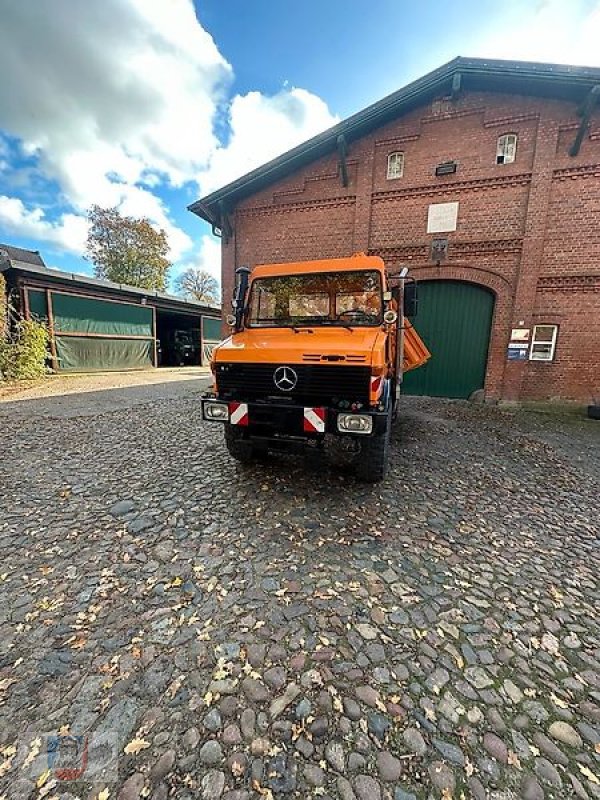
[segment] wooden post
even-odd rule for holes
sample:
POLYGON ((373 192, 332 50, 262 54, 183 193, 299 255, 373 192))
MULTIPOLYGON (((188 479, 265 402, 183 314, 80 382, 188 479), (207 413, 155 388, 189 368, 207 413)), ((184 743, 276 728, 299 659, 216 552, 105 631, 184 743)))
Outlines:
POLYGON ((55 338, 53 311, 52 306, 51 291, 46 288, 46 296, 48 316, 48 325, 50 345, 51 355, 52 367, 55 372, 58 371, 58 361, 55 338))
POLYGON ((155 368, 159 367, 158 366, 158 362, 157 339, 157 317, 156 306, 152 305, 153 327, 153 363, 155 368))
POLYGON ((31 317, 30 313, 29 298, 29 291, 27 286, 21 286, 23 306, 23 308, 25 319, 29 320, 31 317))

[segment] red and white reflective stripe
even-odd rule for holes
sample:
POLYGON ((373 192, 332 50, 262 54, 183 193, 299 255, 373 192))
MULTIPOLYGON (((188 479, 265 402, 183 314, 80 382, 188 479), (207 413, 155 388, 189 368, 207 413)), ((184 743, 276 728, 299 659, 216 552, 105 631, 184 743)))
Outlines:
POLYGON ((248 413, 248 404, 236 402, 229 402, 229 420, 232 425, 248 426, 249 422, 248 413))
POLYGON ((370 382, 371 389, 371 393, 375 393, 375 397, 377 400, 381 392, 383 381, 381 376, 371 376, 370 382))
POLYGON ((325 425, 326 409, 323 407, 305 407, 303 425, 305 432, 310 432, 325 433, 325 425))

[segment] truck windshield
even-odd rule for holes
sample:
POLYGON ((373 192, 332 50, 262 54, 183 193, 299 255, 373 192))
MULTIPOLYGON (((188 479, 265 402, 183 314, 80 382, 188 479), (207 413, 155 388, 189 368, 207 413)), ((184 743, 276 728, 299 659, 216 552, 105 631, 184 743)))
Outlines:
POLYGON ((259 278, 252 282, 250 296, 248 324, 253 327, 291 327, 305 325, 316 326, 320 325, 359 326, 379 326, 382 322, 382 293, 381 276, 378 271, 360 271, 317 273, 259 278))

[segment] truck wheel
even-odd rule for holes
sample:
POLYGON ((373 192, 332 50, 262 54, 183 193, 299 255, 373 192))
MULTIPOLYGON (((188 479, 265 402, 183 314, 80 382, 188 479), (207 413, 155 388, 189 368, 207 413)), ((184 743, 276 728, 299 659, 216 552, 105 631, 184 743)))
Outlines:
POLYGON ((370 483, 382 481, 386 474, 389 460, 392 414, 390 409, 387 416, 385 432, 361 440, 361 449, 356 462, 356 474, 359 480, 370 483))
POLYGON ((226 425, 224 430, 225 442, 228 452, 233 458, 242 463, 250 463, 253 459, 254 455, 253 448, 250 442, 243 439, 240 433, 234 426, 226 425))

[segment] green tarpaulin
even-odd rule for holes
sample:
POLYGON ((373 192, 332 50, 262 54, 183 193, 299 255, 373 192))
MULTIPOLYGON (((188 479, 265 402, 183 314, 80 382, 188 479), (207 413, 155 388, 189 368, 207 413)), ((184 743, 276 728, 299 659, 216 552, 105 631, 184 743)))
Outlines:
POLYGON ((221 319, 215 319, 203 316, 202 320, 203 324, 202 333, 203 340, 213 342, 217 342, 222 339, 221 326, 221 319))
POLYGON ((28 295, 29 309, 32 316, 37 319, 46 322, 48 313, 47 308, 46 293, 42 290, 36 290, 28 289, 28 295))
MULTIPOLYGON (((73 294, 50 291, 57 362, 59 371, 80 371, 142 369, 154 366, 154 332, 152 307, 118 302, 73 294)), ((45 290, 27 288, 31 318, 48 321, 48 312, 45 290)))
POLYGON ((152 308, 140 305, 134 305, 52 292, 52 306, 55 330, 57 335, 61 332, 91 333, 117 336, 129 335, 153 337, 152 308))
POLYGON ((58 335, 55 339, 59 370, 64 371, 75 371, 141 369, 153 367, 153 341, 140 339, 136 340, 111 338, 70 337, 62 337, 58 335))

